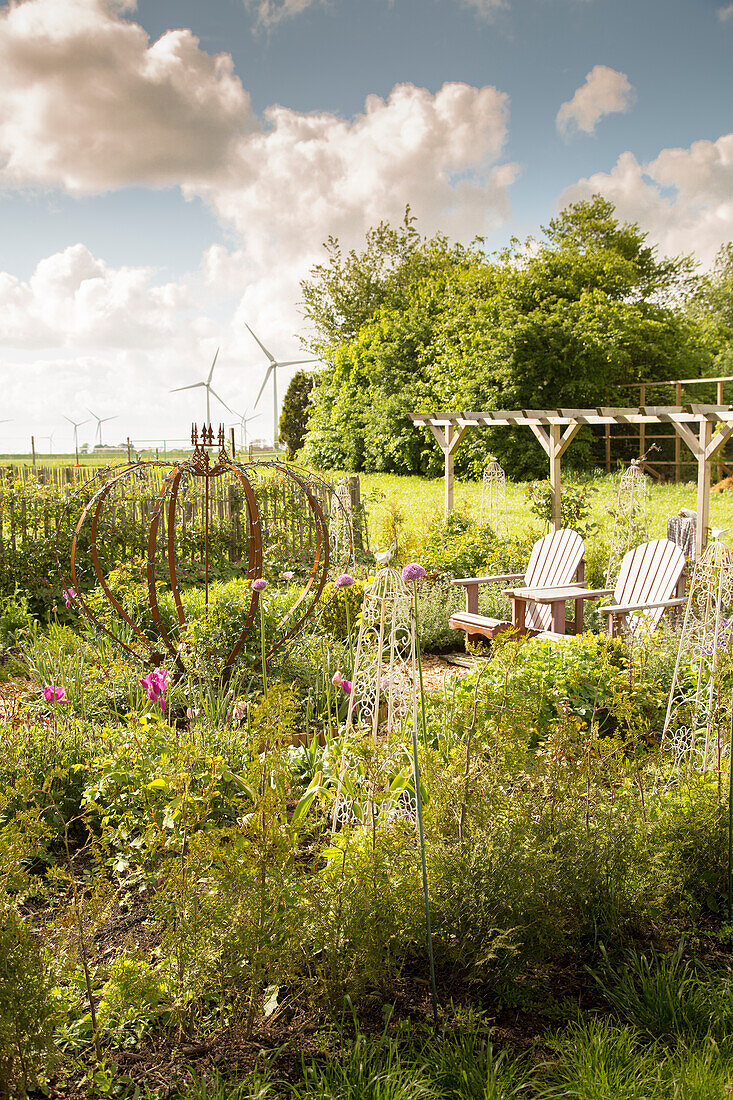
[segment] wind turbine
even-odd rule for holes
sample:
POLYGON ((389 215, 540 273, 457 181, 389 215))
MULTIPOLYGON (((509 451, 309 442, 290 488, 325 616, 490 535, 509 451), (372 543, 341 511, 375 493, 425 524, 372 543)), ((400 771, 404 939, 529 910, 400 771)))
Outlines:
POLYGON ((246 425, 251 421, 258 418, 262 414, 257 414, 247 417, 245 409, 245 414, 240 414, 235 411, 234 413, 239 419, 241 448, 246 450, 247 446, 247 429, 246 425))
POLYGON ((79 465, 78 436, 78 428, 88 422, 88 419, 80 422, 76 422, 64 414, 64 419, 74 426, 74 440, 76 459, 76 465, 79 465))
POLYGON ((255 402, 254 408, 256 408, 269 378, 272 374, 273 386, 273 446, 276 451, 279 438, 279 423, 277 397, 277 368, 316 362, 319 360, 313 358, 293 361, 277 361, 272 354, 262 343, 247 323, 244 323, 268 359, 269 363, 265 377, 255 402))
POLYGON ((43 439, 47 439, 49 444, 49 454, 53 454, 52 445, 55 432, 51 432, 49 436, 41 437, 43 439))
POLYGON ((91 415, 97 422, 97 429, 96 433, 99 445, 102 446, 102 432, 101 427, 104 422, 117 418, 117 416, 110 416, 105 418, 101 418, 90 409, 88 409, 91 415))
POLYGON ((219 352, 220 348, 217 348, 207 379, 193 384, 173 389, 169 392, 178 392, 191 389, 204 387, 206 391, 206 423, 211 425, 210 402, 211 393, 227 410, 235 415, 233 411, 213 389, 211 386, 211 380, 219 352))

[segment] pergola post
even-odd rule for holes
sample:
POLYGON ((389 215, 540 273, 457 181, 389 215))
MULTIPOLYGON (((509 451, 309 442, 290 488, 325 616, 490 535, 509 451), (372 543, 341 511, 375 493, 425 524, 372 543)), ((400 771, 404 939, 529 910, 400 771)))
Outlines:
POLYGON ((551 487, 551 519, 553 530, 558 530, 562 528, 561 511, 561 459, 570 444, 579 430, 581 425, 572 421, 563 431, 562 425, 553 423, 549 425, 549 434, 541 425, 530 423, 530 427, 548 456, 550 468, 549 478, 551 487))
POLYGON ((699 436, 697 436, 687 424, 673 421, 676 432, 687 445, 697 461, 698 472, 697 485, 697 500, 696 557, 700 557, 706 546, 709 525, 710 481, 711 466, 713 457, 725 444, 733 432, 733 422, 722 422, 717 433, 713 434, 713 421, 705 416, 699 422, 699 436))
POLYGON ((427 423, 444 455, 444 512, 446 519, 453 510, 454 500, 454 459, 455 453, 467 430, 466 426, 457 427, 451 423, 447 424, 445 430, 437 424, 427 423))

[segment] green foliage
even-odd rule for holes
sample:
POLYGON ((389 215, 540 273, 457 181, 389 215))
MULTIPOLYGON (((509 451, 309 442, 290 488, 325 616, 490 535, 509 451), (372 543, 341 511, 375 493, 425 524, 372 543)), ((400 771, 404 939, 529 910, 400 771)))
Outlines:
POLYGON ((288 461, 293 461, 296 455, 302 448, 305 437, 308 407, 310 395, 314 384, 312 375, 301 369, 293 376, 283 399, 279 428, 280 440, 286 444, 288 461))
MULTIPOLYGON (((585 537, 596 533, 598 526, 596 522, 590 518, 592 494, 596 491, 593 486, 576 480, 566 479, 562 486, 560 527, 576 530, 585 537)), ((525 490, 525 498, 532 513, 542 520, 547 528, 552 523, 552 488, 549 480, 529 482, 525 490)))
MULTIPOLYGON (((479 245, 450 247, 442 237, 423 242, 414 234, 381 226, 369 237, 365 251, 343 260, 336 242, 330 240, 331 265, 316 269, 303 288, 307 315, 316 325, 315 350, 329 357, 329 367, 318 374, 311 401, 305 456, 326 468, 438 474, 443 460, 427 430, 415 430, 407 414, 425 408, 578 408, 626 402, 621 387, 630 381, 704 373, 710 365, 709 343, 699 322, 681 309, 674 298, 688 287, 691 260, 659 258, 637 225, 617 222, 611 202, 597 196, 570 206, 548 224, 543 242, 516 243, 497 256, 487 257, 479 245)), ((525 430, 504 428, 471 433, 456 456, 457 469, 478 476, 487 451, 494 452, 513 478, 541 473, 546 456, 525 430)), ((568 452, 569 463, 588 469, 599 462, 601 442, 586 429, 568 452)))
POLYGON ((521 571, 528 560, 533 540, 527 535, 504 539, 498 538, 489 525, 478 523, 454 511, 446 520, 439 518, 433 523, 421 556, 425 569, 443 578, 468 577, 491 573, 501 574, 521 571))
POLYGON ((46 1077, 55 1061, 53 1031, 57 1016, 57 1003, 54 993, 54 973, 48 953, 35 937, 31 929, 4 892, 0 896, 0 1097, 25 1097, 29 1089, 38 1084, 39 1077, 46 1077))
POLYGON ((320 616, 320 623, 323 629, 335 638, 342 639, 347 638, 347 603, 349 615, 348 621, 354 636, 358 631, 358 623, 364 596, 365 582, 361 580, 355 580, 353 585, 336 588, 331 582, 325 586, 321 597, 323 606, 320 616))

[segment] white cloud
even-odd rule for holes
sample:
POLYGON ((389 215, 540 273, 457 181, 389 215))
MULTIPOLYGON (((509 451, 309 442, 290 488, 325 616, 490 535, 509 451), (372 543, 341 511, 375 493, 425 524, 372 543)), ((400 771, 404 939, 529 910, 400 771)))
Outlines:
POLYGON ((245 7, 256 14, 256 26, 268 29, 285 20, 300 14, 307 9, 315 5, 324 6, 328 0, 244 0, 245 7))
POLYGON ((73 192, 102 190, 134 183, 161 186, 222 175, 235 144, 255 126, 249 98, 234 72, 230 55, 207 55, 189 30, 169 30, 153 45, 142 27, 119 17, 123 8, 132 4, 100 0, 25 0, 0 12, 0 183, 59 185, 73 192))
POLYGON ((183 311, 192 305, 193 297, 184 285, 170 284, 154 286, 150 269, 127 267, 113 269, 94 257, 84 245, 77 244, 40 261, 29 281, 22 281, 5 272, 0 272, 0 344, 16 347, 73 347, 83 349, 109 347, 123 348, 158 347, 169 344, 183 311))
POLYGON ((624 152, 610 173, 598 173, 581 180, 562 195, 561 204, 586 198, 598 191, 613 201, 621 218, 637 222, 667 254, 694 253, 705 265, 710 263, 721 244, 733 238, 733 134, 726 134, 715 141, 703 140, 695 142, 688 148, 663 149, 656 158, 646 165, 639 164, 631 152, 624 152))
POLYGON ((722 21, 726 21, 733 18, 733 3, 732 3, 718 9, 717 8, 717 12, 718 18, 722 21))
MULTIPOLYGON (((187 197, 201 196, 238 237, 230 252, 216 245, 206 253, 201 272, 180 284, 156 285, 154 272, 142 267, 111 268, 80 244, 45 259, 27 281, 0 272, 0 347, 77 354, 90 382, 94 371, 123 385, 140 376, 144 388, 157 379, 171 386, 197 380, 218 343, 222 343, 220 392, 236 409, 252 403, 261 379, 261 353, 244 327, 245 318, 278 355, 297 359, 299 281, 322 256, 322 242, 332 233, 348 248, 361 245, 366 229, 384 219, 399 221, 409 201, 422 233, 440 230, 463 239, 489 232, 509 217, 508 194, 519 168, 500 159, 508 128, 508 97, 495 88, 448 83, 434 93, 408 84, 396 86, 388 97, 368 96, 363 112, 348 120, 331 113, 304 114, 276 105, 257 118, 228 56, 209 57, 188 30, 169 31, 152 45, 145 31, 124 15, 134 6, 127 0, 24 0, 0 12, 0 186, 56 186, 78 194, 129 185, 179 186, 187 197), (237 301, 231 323, 221 325, 221 301, 237 301), (238 361, 246 369, 228 370, 227 362, 238 361)), ((199 401, 196 390, 158 405, 157 430, 199 401)), ((268 394, 263 397, 262 430, 269 424, 268 394)))
POLYGON ((471 9, 482 19, 490 19, 500 10, 509 8, 508 0, 460 0, 461 6, 471 9))
POLYGON ((634 99, 634 90, 626 75, 604 65, 596 65, 587 75, 585 82, 574 94, 572 99, 562 104, 556 117, 556 124, 559 131, 566 138, 578 129, 592 135, 599 120, 608 114, 628 111, 634 99))

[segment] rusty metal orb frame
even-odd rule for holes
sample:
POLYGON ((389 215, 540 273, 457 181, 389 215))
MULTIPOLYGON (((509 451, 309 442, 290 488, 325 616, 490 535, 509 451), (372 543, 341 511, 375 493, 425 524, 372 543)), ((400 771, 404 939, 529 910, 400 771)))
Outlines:
MULTIPOLYGON (((263 539, 260 511, 251 477, 263 470, 276 471, 303 493, 315 525, 315 556, 303 589, 276 625, 276 631, 289 626, 265 654, 265 661, 301 632, 307 620, 314 614, 327 580, 330 562, 329 521, 313 490, 317 486, 326 493, 330 488, 322 478, 279 461, 237 462, 225 450, 223 425, 218 430, 218 452, 213 459, 206 448, 213 446, 214 436, 212 426, 192 426, 193 455, 178 464, 154 460, 104 468, 80 487, 67 503, 56 531, 56 558, 59 575, 65 590, 73 589, 73 603, 98 628, 132 656, 157 668, 166 660, 112 592, 100 564, 97 542, 100 518, 113 490, 132 476, 160 467, 168 471, 162 482, 148 526, 146 569, 148 603, 157 637, 175 662, 178 677, 187 672, 181 653, 163 624, 158 599, 156 567, 161 516, 166 515, 166 559, 168 576, 179 625, 184 628, 187 620, 180 593, 177 571, 175 521, 179 490, 186 479, 204 479, 204 570, 205 604, 208 608, 209 570, 209 488, 211 480, 231 475, 243 489, 248 525, 247 568, 245 578, 253 581, 263 576, 263 539), (125 622, 148 651, 144 656, 102 622, 82 596, 78 573, 80 537, 90 519, 89 552, 94 575, 113 611, 125 622), (59 543, 62 526, 82 492, 88 491, 95 481, 101 482, 83 508, 73 529, 67 577, 59 543)), ((252 588, 243 627, 226 655, 221 674, 226 680, 255 620, 260 598, 260 592, 252 588)))

